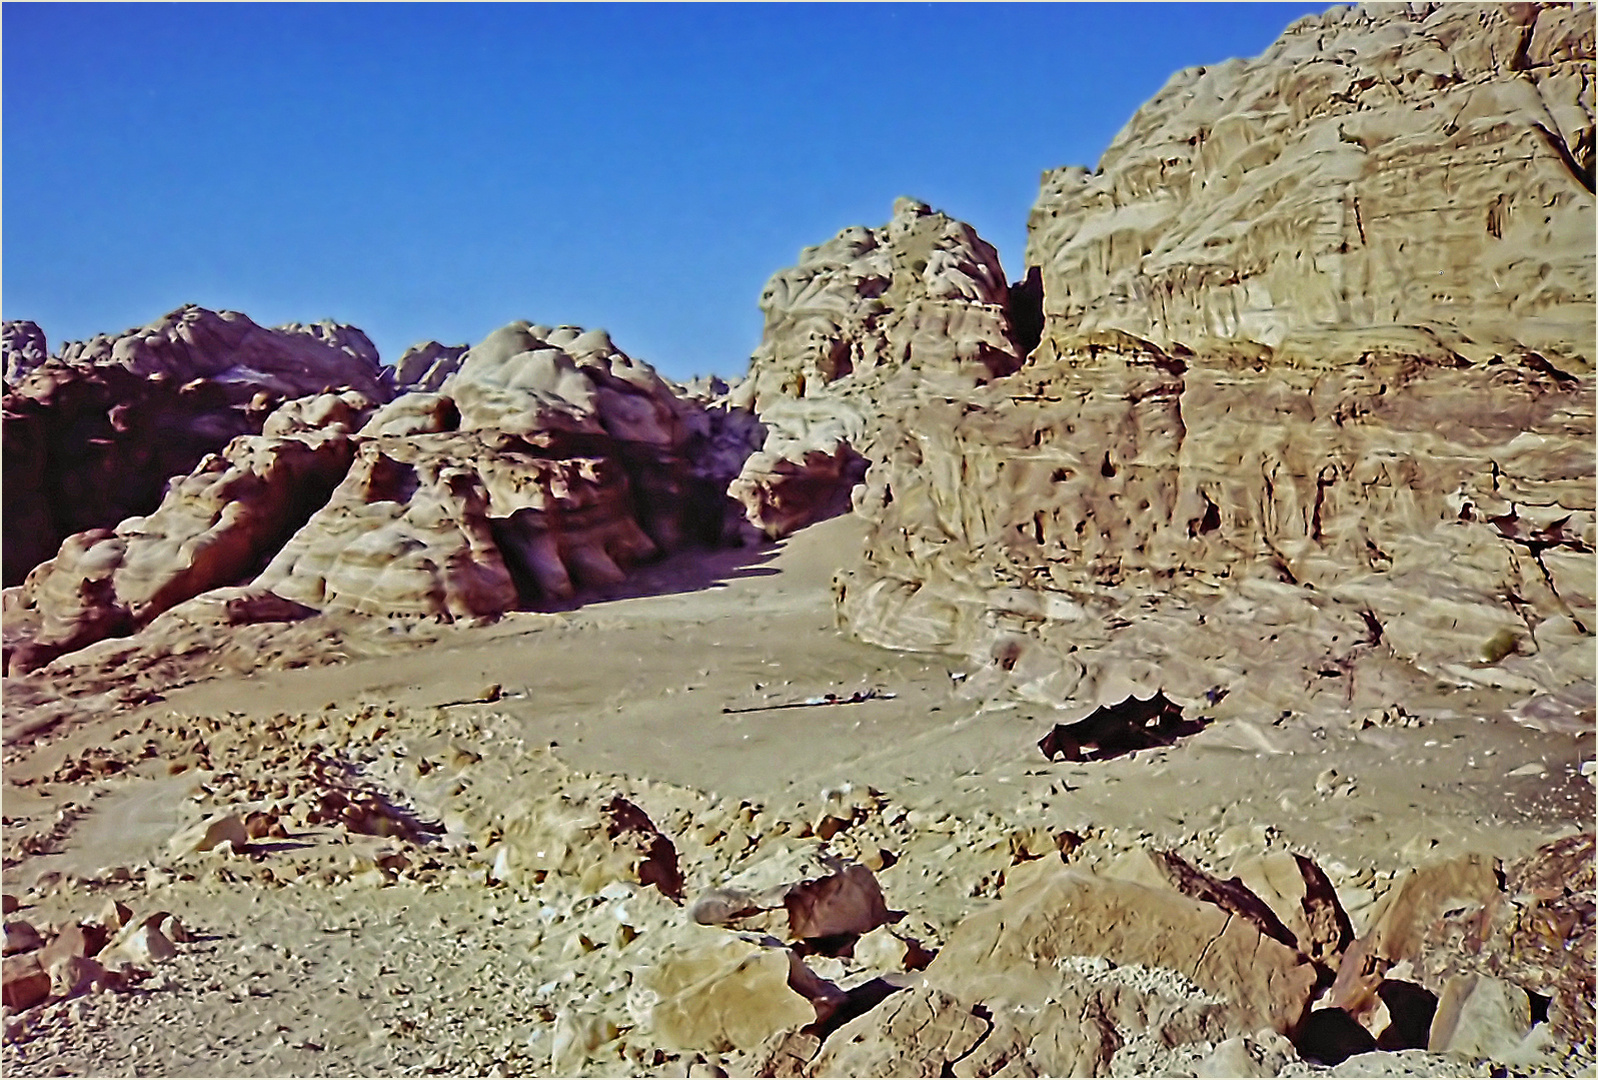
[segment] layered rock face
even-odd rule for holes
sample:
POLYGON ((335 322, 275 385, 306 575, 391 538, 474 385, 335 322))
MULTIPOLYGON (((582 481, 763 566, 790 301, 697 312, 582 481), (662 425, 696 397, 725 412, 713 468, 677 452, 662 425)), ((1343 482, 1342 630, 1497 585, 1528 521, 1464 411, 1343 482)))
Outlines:
POLYGON ((329 324, 264 329, 237 312, 213 312, 190 305, 143 328, 66 345, 57 357, 35 364, 23 359, 43 336, 13 353, 8 343, 4 428, 4 581, 14 585, 73 533, 111 527, 124 518, 153 511, 169 478, 187 473, 207 454, 221 451, 234 436, 257 433, 272 407, 284 400, 349 387, 375 402, 388 399, 380 384, 376 351, 360 330, 329 324))
POLYGON ((650 368, 617 350, 603 331, 512 323, 466 353, 436 393, 408 393, 377 413, 362 430, 355 462, 328 502, 276 557, 256 585, 321 610, 333 607, 383 615, 492 616, 522 605, 570 599, 579 588, 616 584, 630 566, 696 539, 717 540, 723 496, 696 466, 709 424, 650 368))
POLYGON ((731 405, 755 411, 770 431, 761 452, 750 459, 732 493, 747 507, 748 521, 775 538, 847 507, 849 492, 860 477, 862 453, 868 453, 877 409, 874 404, 928 383, 965 389, 1019 368, 1021 353, 1011 326, 1010 295, 996 251, 967 225, 912 199, 896 200, 892 219, 881 228, 850 227, 825 244, 803 250, 799 264, 774 274, 761 297, 766 329, 745 381, 730 396, 731 405))
POLYGON ((154 513, 74 534, 7 597, 7 665, 13 671, 28 670, 103 638, 137 632, 174 605, 228 586, 230 618, 272 620, 334 609, 380 616, 492 617, 514 608, 567 601, 581 589, 615 585, 634 564, 691 543, 720 541, 728 484, 749 453, 759 425, 734 425, 674 390, 648 366, 617 350, 603 331, 512 323, 462 355, 427 355, 415 377, 438 390, 407 392, 380 409, 382 387, 370 380, 376 399, 354 390, 296 398, 269 412, 255 436, 242 435, 172 482, 154 513))
POLYGON ((1040 268, 1049 332, 1121 329, 1167 347, 1208 337, 1245 338, 1273 346, 1302 330, 1397 324, 1424 325, 1487 352, 1516 346, 1593 358, 1594 15, 1590 5, 1424 5, 1340 7, 1296 21, 1263 56, 1178 72, 1112 142, 1095 172, 1073 167, 1048 172, 1031 218, 1027 263, 1040 268))
POLYGON ((1175 357, 1122 335, 1101 335, 1041 349, 1022 373, 960 398, 908 402, 896 420, 895 441, 871 473, 863 511, 876 523, 862 567, 840 578, 840 611, 856 635, 892 647, 932 647, 988 654, 1008 667, 1029 697, 1092 707, 1160 689, 1195 702, 1216 688, 1247 691, 1273 708, 1296 708, 1317 694, 1373 706, 1391 704, 1419 674, 1445 685, 1490 685, 1530 694, 1591 678, 1594 627, 1593 380, 1552 374, 1518 359, 1473 368, 1434 344, 1412 339, 1356 355, 1269 353, 1175 357))
POLYGON ((1525 112, 1539 100, 1573 147, 1591 146, 1591 10, 1526 9, 1511 26, 1509 11, 1447 8, 1426 14, 1339 13, 1295 25, 1264 58, 1179 77, 1116 140, 1099 175, 1047 179, 1028 249, 1044 284, 1042 340, 1020 372, 965 392, 886 399, 862 510, 875 524, 861 567, 839 577, 840 617, 863 639, 895 647, 952 649, 992 657, 1024 696, 1085 709, 1164 688, 1179 699, 1296 710, 1312 699, 1379 706, 1446 687, 1491 686, 1522 697, 1592 686, 1594 613, 1594 439, 1592 194, 1525 112), (1343 233, 1336 262, 1321 260, 1316 233, 1282 217, 1359 194, 1368 250, 1343 233), (1430 259, 1448 264, 1447 305, 1406 282, 1432 279, 1430 259), (1432 105, 1432 84, 1469 93, 1469 110, 1432 105), (1516 226, 1487 225, 1493 198, 1521 216, 1516 226), (1461 199, 1484 195, 1468 244, 1461 199), (1368 144, 1322 143, 1338 124, 1368 144), (1357 299, 1339 307, 1317 300, 1317 289, 1357 299), (1438 169, 1437 183, 1390 156, 1438 169), (1204 128, 1206 136, 1172 143, 1169 133, 1204 128), (1540 292, 1524 276, 1547 270, 1540 292), (1385 105, 1358 110, 1348 96, 1385 105))

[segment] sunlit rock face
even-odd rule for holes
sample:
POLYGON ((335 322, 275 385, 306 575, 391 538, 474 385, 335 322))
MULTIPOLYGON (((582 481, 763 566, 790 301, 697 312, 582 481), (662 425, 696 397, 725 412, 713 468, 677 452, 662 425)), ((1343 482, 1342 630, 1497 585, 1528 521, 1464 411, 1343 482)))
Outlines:
POLYGON ((1593 358, 1594 15, 1591 6, 1423 4, 1337 8, 1298 20, 1260 57, 1179 71, 1115 138, 1095 171, 1072 167, 1047 172, 1030 221, 1027 263, 1040 268, 1049 333, 1120 329, 1167 347, 1208 337, 1245 338, 1273 346, 1304 330, 1396 325, 1430 326, 1474 358, 1517 347, 1593 358))
POLYGON ((506 326, 463 355, 443 358, 451 367, 434 390, 404 393, 390 401, 375 381, 372 398, 353 389, 289 400, 259 422, 260 435, 242 434, 174 480, 152 513, 72 535, 7 596, 7 663, 25 671, 105 638, 139 632, 166 610, 215 589, 242 589, 230 608, 241 618, 338 610, 374 616, 492 617, 513 609, 563 603, 585 591, 618 584, 636 564, 692 544, 721 542, 729 483, 753 448, 756 429, 730 424, 618 349, 603 332, 519 323, 506 326))
POLYGON ((733 490, 754 527, 771 537, 784 536, 808 523, 844 511, 870 452, 878 415, 892 400, 938 386, 964 390, 1019 368, 1022 356, 1011 323, 1010 294, 996 251, 968 225, 915 200, 901 197, 883 227, 848 227, 828 242, 803 250, 798 264, 774 274, 761 298, 766 328, 747 377, 729 396, 733 405, 757 412, 769 435, 760 452, 749 459, 733 490))
POLYGON ((839 578, 840 617, 861 638, 894 647, 952 649, 991 658, 1013 688, 1034 699, 1088 707, 1161 688, 1187 700, 1292 710, 1315 698, 1380 705, 1464 686, 1524 699, 1591 683, 1594 666, 1594 452, 1591 9, 1443 7, 1436 10, 1343 11, 1298 22, 1261 58, 1178 75, 1117 137, 1098 172, 1050 172, 1033 218, 1028 257, 1043 287, 1041 340, 1020 372, 966 390, 883 397, 870 474, 856 505, 874 524, 862 562, 839 578))
POLYGON ((57 356, 41 361, 33 354, 43 347, 42 333, 27 344, 7 338, 7 389, 4 406, 4 581, 14 585, 73 533, 113 527, 125 517, 153 512, 169 479, 190 472, 205 455, 221 451, 234 436, 259 433, 266 417, 280 401, 349 387, 375 402, 389 397, 380 384, 376 349, 359 329, 330 323, 263 328, 238 312, 214 312, 189 304, 142 328, 64 345, 57 356))

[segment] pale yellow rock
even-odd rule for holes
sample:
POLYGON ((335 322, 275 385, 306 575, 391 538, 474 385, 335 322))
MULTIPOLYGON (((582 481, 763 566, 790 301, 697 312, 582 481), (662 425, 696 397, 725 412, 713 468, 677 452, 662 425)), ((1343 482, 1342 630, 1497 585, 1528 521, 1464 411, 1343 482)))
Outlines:
POLYGON ((1252 924, 1221 909, 1165 889, 1086 875, 1049 860, 1037 860, 1012 869, 1001 900, 961 921, 925 972, 928 984, 974 1002, 997 997, 1018 1005, 1039 1004, 1071 981, 1072 957, 1101 958, 1118 969, 1134 965, 1173 972, 1222 1005, 1219 1021, 1232 1034, 1252 1033, 1266 1026, 1281 1032, 1293 1031, 1307 1008, 1316 977, 1313 966, 1294 950, 1262 934, 1252 924))
POLYGON ((1278 345, 1297 332, 1333 327, 1432 325, 1483 347, 1583 354, 1588 372, 1593 364, 1593 9, 1539 4, 1489 9, 1430 3, 1413 9, 1339 8, 1298 20, 1260 57, 1180 71, 1118 133, 1094 171, 1073 167, 1048 171, 1030 220, 1027 265, 1042 268, 1046 335, 1119 328, 1166 345, 1222 336, 1278 345))
POLYGON ((788 985, 795 961, 788 950, 758 945, 721 930, 689 925, 678 932, 672 947, 650 968, 638 973, 637 978, 659 998, 649 1014, 653 1037, 663 1046, 676 1049, 709 1051, 752 1050, 777 1032, 797 1028, 816 1020, 816 1008, 788 985))

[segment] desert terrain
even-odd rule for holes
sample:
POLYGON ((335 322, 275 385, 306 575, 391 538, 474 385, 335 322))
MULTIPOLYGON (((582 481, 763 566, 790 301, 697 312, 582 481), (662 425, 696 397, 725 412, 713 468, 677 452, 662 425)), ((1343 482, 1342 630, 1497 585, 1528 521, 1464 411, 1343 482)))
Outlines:
POLYGON ((1592 1075, 1594 1069, 1595 487, 1593 9, 1370 4, 1300 19, 1261 57, 1178 73, 1089 169, 1045 173, 1020 282, 970 226, 912 198, 803 252, 765 287, 766 332, 742 379, 674 384, 596 329, 515 321, 472 346, 425 342, 386 367, 360 329, 331 323, 271 327, 190 305, 141 327, 50 350, 32 323, 5 326, 4 1069, 8 1075, 1179 1076, 1592 1075))

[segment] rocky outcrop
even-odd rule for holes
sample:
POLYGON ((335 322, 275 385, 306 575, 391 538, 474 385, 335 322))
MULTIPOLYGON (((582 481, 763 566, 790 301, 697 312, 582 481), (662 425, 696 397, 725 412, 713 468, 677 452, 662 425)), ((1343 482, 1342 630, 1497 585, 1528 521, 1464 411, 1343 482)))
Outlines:
POLYGON ((748 460, 732 491, 753 526, 773 539, 845 510, 862 472, 882 403, 927 386, 970 387, 1017 369, 1022 355, 1011 326, 1009 292, 996 251, 968 226, 913 199, 897 199, 891 221, 878 228, 850 227, 825 244, 803 250, 799 264, 774 274, 761 298, 766 328, 745 380, 728 395, 732 406, 755 411, 769 431, 764 446, 748 460))
POLYGON ((1027 264, 1040 269, 1047 336, 1118 328, 1168 348, 1212 337, 1248 339, 1275 347, 1303 331, 1368 326, 1429 326, 1474 359, 1522 347, 1593 361, 1594 14, 1587 5, 1341 7, 1299 19, 1260 57, 1181 71, 1131 119, 1092 172, 1076 167, 1048 171, 1030 221, 1027 264))
POLYGON ((1473 366, 1421 334, 1343 352, 1332 338, 1315 354, 1287 349, 1175 356, 1124 335, 1104 334, 1063 345, 1046 341, 1023 372, 960 397, 907 402, 897 411, 861 510, 875 523, 862 566, 840 579, 840 611, 855 634, 882 645, 960 650, 998 659, 1027 696, 1084 709, 1164 689, 1180 702, 1196 702, 1215 687, 1243 692, 1274 708, 1295 707, 1320 694, 1386 705, 1409 667, 1455 685, 1487 685, 1531 693, 1591 678, 1594 614, 1593 385, 1520 355, 1473 366))
POLYGON ((1033 223, 1029 259, 1040 271, 1045 321, 1023 370, 974 389, 884 397, 861 511, 874 523, 861 566, 839 577, 840 616, 860 638, 890 647, 948 649, 991 659, 1021 695, 1080 711, 1163 689, 1183 705, 1219 699, 1275 711, 1318 699, 1383 708, 1422 678, 1522 695, 1552 695, 1593 678, 1594 541, 1591 193, 1554 145, 1590 146, 1591 88, 1575 75, 1591 60, 1591 10, 1532 8, 1483 12, 1448 6, 1377 14, 1338 11, 1298 23, 1262 58, 1180 76, 1116 140, 1099 174, 1050 174, 1033 223), (1513 203, 1519 224, 1467 239, 1463 203, 1513 203), (1353 224, 1328 239, 1297 224, 1358 197, 1368 246, 1353 224), (1447 184, 1400 181, 1424 163, 1448 173, 1447 184))
POLYGON ((772 403, 760 416, 765 436, 763 444, 743 461, 741 469, 727 488, 729 497, 741 504, 747 522, 768 538, 779 539, 806 525, 850 511, 852 490, 863 480, 868 463, 855 447, 867 445, 869 418, 846 400, 807 399, 772 403))
MULTIPOLYGON (((301 430, 279 435, 239 436, 220 454, 207 456, 192 473, 174 481, 153 514, 125 519, 114 529, 92 529, 71 535, 54 557, 40 564, 8 598, 6 614, 7 672, 27 671, 104 638, 135 633, 167 610, 208 590, 250 580, 324 501, 348 470, 355 451, 347 432, 335 423, 324 429, 308 428, 300 421, 301 430)), ((370 411, 371 404, 352 391, 334 400, 347 410, 370 411)), ((323 404, 310 412, 338 417, 339 411, 323 404)), ((287 429, 296 423, 292 417, 269 425, 287 429)))
POLYGON ((766 325, 739 400, 759 412, 778 399, 858 392, 896 377, 939 372, 957 374, 972 382, 1012 372, 1020 363, 1008 319, 1009 292, 996 251, 969 226, 910 198, 896 200, 892 219, 881 228, 850 227, 828 242, 802 251, 799 264, 774 274, 760 298, 766 325))
MULTIPOLYGON (((375 616, 492 617, 518 607, 569 601, 579 590, 616 585, 632 565, 691 543, 721 541, 727 501, 724 489, 750 450, 753 419, 682 397, 652 370, 616 349, 603 332, 515 323, 451 361, 455 368, 434 391, 406 392, 386 406, 354 390, 296 398, 254 422, 261 435, 243 435, 172 483, 158 509, 114 527, 77 532, 7 597, 6 654, 12 671, 28 670, 103 638, 134 633, 168 610, 211 590, 228 589, 226 625, 337 609, 375 616)), ((219 382, 200 380, 193 385, 214 395, 225 417, 230 399, 219 382)), ((336 332, 291 331, 348 345, 336 332)))
POLYGON ((0 324, 0 351, 3 355, 4 383, 8 388, 48 359, 48 349, 44 331, 33 322, 22 320, 7 320, 0 324))
POLYGON ((374 402, 388 399, 379 382, 376 351, 360 330, 330 324, 264 329, 241 314, 186 306, 143 328, 65 345, 58 356, 36 366, 13 385, 8 377, 4 408, 4 582, 14 585, 76 532, 114 527, 121 519, 153 512, 170 477, 186 474, 207 454, 219 452, 236 436, 258 433, 271 409, 281 401, 349 387, 374 402))
POLYGON ((435 393, 457 369, 470 347, 466 345, 445 345, 436 341, 429 341, 410 347, 396 362, 393 367, 384 372, 385 381, 398 393, 418 391, 435 393))
POLYGON ((494 616, 519 606, 568 600, 580 589, 618 584, 630 566, 699 539, 719 539, 724 495, 712 487, 698 461, 707 453, 709 423, 649 368, 616 349, 604 332, 514 322, 469 351, 436 393, 407 393, 373 416, 362 429, 354 465, 328 501, 270 564, 255 585, 320 610, 336 608, 377 615, 494 616))

